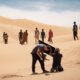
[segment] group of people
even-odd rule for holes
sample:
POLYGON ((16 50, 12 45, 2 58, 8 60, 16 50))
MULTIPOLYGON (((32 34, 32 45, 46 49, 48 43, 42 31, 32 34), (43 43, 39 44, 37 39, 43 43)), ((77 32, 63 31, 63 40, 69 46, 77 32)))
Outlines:
MULTIPOLYGON (((22 44, 26 43, 27 45, 28 41, 28 31, 26 29, 23 33, 22 30, 20 30, 19 35, 19 43, 22 44)), ((45 37, 46 39, 46 34, 44 30, 45 29, 42 29, 41 34, 38 29, 37 27, 35 30, 35 43, 37 44, 39 40, 40 35, 41 36, 41 40, 44 42, 45 37)), ((74 20, 73 31, 73 37, 75 41, 76 39, 79 40, 78 35, 78 26, 77 26, 75 21, 74 20)), ((49 43, 53 43, 53 39, 52 41, 53 35, 53 31, 50 29, 48 33, 48 41, 49 43)), ((8 42, 8 34, 5 32, 3 32, 3 40, 6 45, 8 42)))
MULTIPOLYGON (((35 30, 35 43, 38 43, 39 39, 40 34, 41 35, 41 38, 44 43, 44 39, 46 38, 46 35, 44 29, 42 29, 41 34, 40 33, 37 27, 35 30)), ((52 39, 53 37, 53 32, 50 28, 48 36, 48 41, 51 43, 53 43, 52 39)))
POLYGON ((37 45, 36 45, 34 49, 33 49, 31 53, 32 55, 32 70, 33 74, 37 74, 35 70, 35 65, 37 61, 38 60, 41 66, 41 68, 43 72, 43 73, 54 72, 56 71, 57 72, 63 71, 63 69, 61 65, 61 61, 62 55, 60 52, 60 49, 59 48, 55 48, 54 53, 51 52, 52 50, 50 46, 48 45, 43 44, 39 44, 37 45), (45 68, 44 62, 45 60, 45 54, 43 53, 48 52, 50 53, 48 53, 53 59, 53 61, 52 66, 50 70, 51 71, 47 71, 45 68))
MULTIPOLYGON (((20 44, 24 44, 25 42, 28 43, 28 34, 27 29, 23 34, 22 30, 20 30, 19 35, 19 42, 20 44)), ((35 30, 35 43, 38 44, 40 33, 37 27, 35 30)), ((52 39, 53 37, 53 33, 51 29, 49 31, 49 36, 48 41, 51 43, 53 43, 52 39)), ((44 29, 42 29, 41 34, 41 38, 44 43, 44 39, 46 38, 46 35, 44 29)))
POLYGON ((23 33, 22 30, 20 30, 19 35, 19 43, 21 44, 25 44, 26 43, 27 45, 28 41, 28 33, 26 29, 23 33))

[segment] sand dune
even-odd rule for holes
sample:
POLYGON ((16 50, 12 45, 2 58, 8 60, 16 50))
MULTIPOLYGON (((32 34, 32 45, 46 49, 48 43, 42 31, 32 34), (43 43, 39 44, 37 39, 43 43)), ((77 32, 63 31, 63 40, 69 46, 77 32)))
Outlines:
MULTIPOLYGON (((80 80, 80 40, 76 41, 73 40, 72 31, 72 29, 70 28, 54 26, 40 23, 24 19, 20 19, 14 20, 2 17, 0 17, 0 80, 54 80, 52 79, 57 80, 80 80), (30 53, 33 48, 34 48, 35 44, 34 35, 34 31, 37 26, 41 32, 42 27, 43 28, 44 28, 46 32, 46 38, 45 42, 47 42, 48 32, 49 29, 52 29, 54 33, 53 44, 50 44, 55 47, 59 47, 61 49, 61 53, 63 54, 62 64, 64 68, 64 71, 59 73, 56 73, 42 74, 42 71, 40 67, 40 65, 37 61, 36 67, 36 71, 40 74, 36 75, 32 75, 31 69, 32 57, 30 53), (18 39, 18 33, 20 30, 21 28, 23 31, 27 29, 29 34, 29 40, 27 45, 20 45, 18 39), (5 45, 3 42, 2 34, 3 32, 7 32, 9 36, 9 44, 5 45)), ((52 65, 52 58, 49 56, 46 57, 50 60, 45 62, 45 66, 47 70, 50 70, 52 65)), ((80 35, 80 30, 79 32, 79 37, 80 35)))

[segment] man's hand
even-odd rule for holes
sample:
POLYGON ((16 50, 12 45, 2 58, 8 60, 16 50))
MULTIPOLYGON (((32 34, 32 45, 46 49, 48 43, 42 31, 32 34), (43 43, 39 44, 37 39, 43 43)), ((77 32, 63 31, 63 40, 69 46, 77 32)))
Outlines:
POLYGON ((44 60, 43 59, 41 55, 42 54, 39 48, 37 51, 37 55, 39 56, 40 60, 44 60), (41 54, 40 55, 40 53, 41 53, 41 54))
POLYGON ((43 58, 41 56, 40 59, 41 60, 43 61, 43 58))

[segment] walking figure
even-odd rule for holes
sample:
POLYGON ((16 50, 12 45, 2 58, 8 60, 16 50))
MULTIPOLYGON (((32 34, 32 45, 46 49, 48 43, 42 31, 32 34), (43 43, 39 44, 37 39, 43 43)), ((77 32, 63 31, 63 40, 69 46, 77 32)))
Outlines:
POLYGON ((36 28, 35 33, 35 43, 37 44, 39 40, 39 32, 38 28, 36 28))
POLYGON ((48 41, 51 43, 53 43, 52 39, 53 37, 53 33, 51 29, 49 31, 49 36, 48 41))
POLYGON ((42 29, 41 36, 43 42, 44 42, 45 34, 44 29, 42 29))
POLYGON ((3 35, 3 40, 6 45, 8 42, 8 34, 4 32, 3 35))
POLYGON ((77 37, 77 39, 78 41, 78 36, 77 36, 78 32, 78 28, 76 24, 76 22, 74 22, 73 29, 73 36, 75 41, 77 37))
POLYGON ((23 33, 22 30, 20 30, 19 35, 19 42, 21 45, 23 33))

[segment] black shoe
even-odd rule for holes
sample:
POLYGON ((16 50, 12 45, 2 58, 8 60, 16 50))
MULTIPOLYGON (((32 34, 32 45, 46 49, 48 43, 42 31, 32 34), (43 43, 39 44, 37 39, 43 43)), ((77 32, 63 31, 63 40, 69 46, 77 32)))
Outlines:
POLYGON ((33 72, 33 74, 37 74, 39 73, 33 72))
POLYGON ((50 72, 46 70, 44 71, 42 72, 44 73, 48 73, 50 72))
POLYGON ((54 69, 52 67, 50 71, 52 74, 54 71, 54 69))

